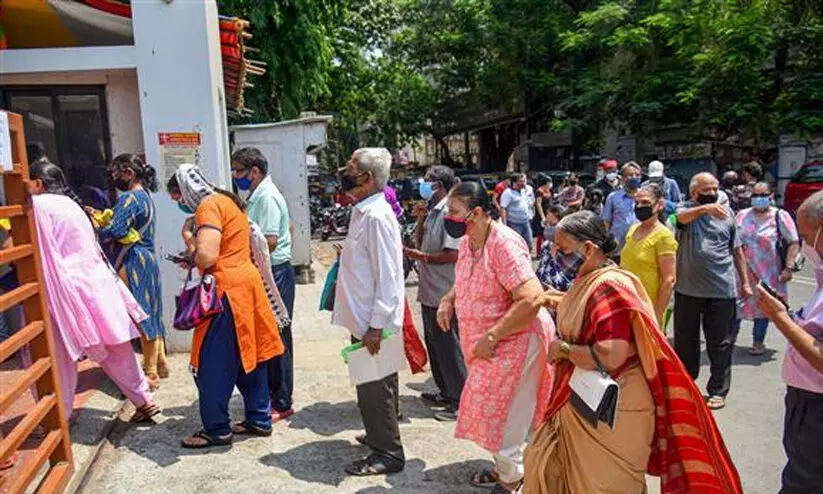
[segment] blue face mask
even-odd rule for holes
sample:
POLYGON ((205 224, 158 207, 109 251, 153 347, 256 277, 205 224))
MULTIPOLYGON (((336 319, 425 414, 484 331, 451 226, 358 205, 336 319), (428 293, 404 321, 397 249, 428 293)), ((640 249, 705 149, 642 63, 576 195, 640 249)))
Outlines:
POLYGON ((236 187, 240 190, 245 191, 250 189, 251 185, 251 179, 247 176, 239 178, 233 178, 233 182, 236 187))
POLYGON ((771 205, 771 201, 769 197, 753 197, 751 200, 752 207, 756 209, 768 209, 771 205))
POLYGON ((639 178, 634 177, 630 178, 626 181, 626 187, 630 189, 638 189, 641 184, 641 182, 639 178))
POLYGON ((423 199, 428 200, 432 197, 434 192, 433 187, 434 183, 425 181, 420 183, 419 190, 420 194, 423 199))
POLYGON ((191 215, 195 213, 193 210, 181 202, 177 203, 179 209, 185 214, 187 215, 191 215))

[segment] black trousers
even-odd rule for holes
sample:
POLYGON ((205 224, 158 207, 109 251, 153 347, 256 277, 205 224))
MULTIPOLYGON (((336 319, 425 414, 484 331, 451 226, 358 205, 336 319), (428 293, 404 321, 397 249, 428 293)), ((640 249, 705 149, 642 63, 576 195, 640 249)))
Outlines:
MULTIPOLYGON (((401 441, 398 421, 399 411, 399 383, 398 374, 394 373, 380 380, 363 384, 356 386, 358 407, 360 411, 366 435, 366 442, 372 451, 385 457, 389 460, 405 464, 405 456, 401 441)), ((355 343, 360 341, 352 336, 351 341, 355 343)))
POLYGON ((390 460, 405 463, 405 458, 399 430, 398 417, 399 382, 397 372, 380 380, 356 386, 358 405, 366 434, 366 442, 375 453, 385 456, 390 460))
POLYGON ((785 414, 783 443, 788 459, 782 474, 782 488, 779 494, 823 494, 823 395, 788 386, 785 400, 785 414))
POLYGON ((421 305, 424 330, 424 336, 433 378, 440 392, 444 398, 453 404, 458 404, 460 399, 467 374, 464 358, 459 342, 458 323, 456 315, 451 318, 451 331, 442 331, 437 322, 436 314, 437 308, 421 305))
POLYGON ((674 316, 674 349, 687 370, 693 379, 698 378, 700 367, 700 334, 701 324, 706 342, 707 352, 710 362, 710 376, 707 386, 708 395, 725 397, 729 393, 731 382, 731 369, 734 344, 733 324, 736 316, 736 299, 701 298, 675 293, 674 316))

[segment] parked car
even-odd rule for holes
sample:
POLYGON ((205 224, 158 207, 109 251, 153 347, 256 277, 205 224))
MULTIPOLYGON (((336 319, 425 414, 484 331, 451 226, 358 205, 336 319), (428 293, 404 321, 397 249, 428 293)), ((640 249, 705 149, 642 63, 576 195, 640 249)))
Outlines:
POLYGON ((812 161, 804 165, 792 176, 785 188, 783 207, 793 215, 804 200, 814 193, 823 189, 823 161, 812 161))

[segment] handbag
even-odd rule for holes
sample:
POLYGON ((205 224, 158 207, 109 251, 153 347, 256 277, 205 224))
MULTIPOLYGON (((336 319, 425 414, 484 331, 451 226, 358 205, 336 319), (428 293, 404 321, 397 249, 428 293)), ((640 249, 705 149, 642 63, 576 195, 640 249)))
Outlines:
POLYGON ((781 271, 790 266, 793 272, 799 272, 802 268, 802 262, 798 262, 798 259, 794 259, 792 263, 789 263, 787 258, 790 244, 785 238, 782 231, 782 222, 780 218, 781 209, 777 208, 775 212, 775 226, 777 235, 776 236, 776 251, 778 256, 780 269, 781 271))
POLYGON ((572 405, 581 417, 590 422, 592 426, 596 428, 599 421, 606 423, 610 428, 614 429, 619 398, 619 384, 612 379, 603 367, 592 346, 590 350, 592 357, 598 368, 594 370, 586 370, 579 367, 575 367, 569 383, 572 392, 570 399, 572 405))
POLYGON ((194 267, 189 269, 182 292, 176 298, 176 309, 173 324, 173 328, 184 331, 192 329, 213 316, 222 312, 224 308, 222 301, 217 294, 216 279, 210 274, 203 275, 199 283, 191 285, 192 272, 194 267))
POLYGON ((336 286, 338 275, 340 262, 338 257, 335 262, 331 267, 326 277, 320 299, 319 310, 332 311, 334 310, 334 304, 336 293, 336 286))

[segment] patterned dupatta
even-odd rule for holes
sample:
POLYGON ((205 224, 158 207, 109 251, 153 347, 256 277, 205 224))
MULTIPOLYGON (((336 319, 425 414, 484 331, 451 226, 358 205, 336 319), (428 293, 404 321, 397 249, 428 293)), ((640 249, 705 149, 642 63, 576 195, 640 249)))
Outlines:
MULTIPOLYGON (((742 488, 738 474, 711 413, 705 405, 702 395, 660 330, 647 294, 637 277, 614 266, 596 270, 577 280, 559 304, 557 315, 559 333, 564 340, 584 345, 593 339, 595 329, 600 322, 623 311, 629 311, 639 358, 655 404, 655 434, 647 470, 648 474, 661 477, 661 493, 666 494, 741 494, 742 488), (597 290, 607 284, 613 290, 597 290)), ((568 402, 571 392, 568 384, 574 367, 569 361, 557 365, 552 396, 544 420, 544 424, 568 402)))

